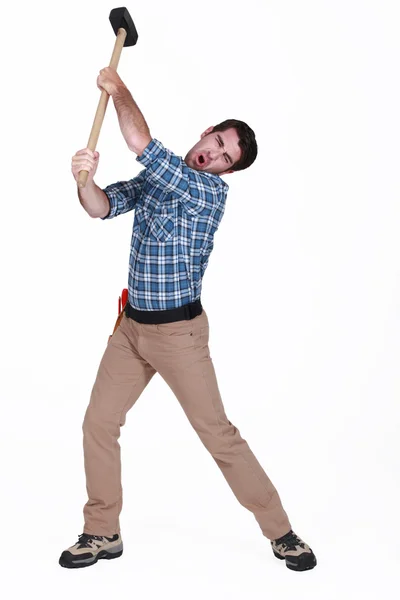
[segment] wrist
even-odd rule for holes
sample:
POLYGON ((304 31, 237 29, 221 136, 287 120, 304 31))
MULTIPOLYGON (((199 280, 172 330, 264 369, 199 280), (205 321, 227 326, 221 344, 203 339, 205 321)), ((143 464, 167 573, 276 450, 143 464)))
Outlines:
POLYGON ((127 89, 127 87, 122 83, 118 84, 116 84, 110 94, 113 98, 120 96, 118 95, 123 95, 127 89))

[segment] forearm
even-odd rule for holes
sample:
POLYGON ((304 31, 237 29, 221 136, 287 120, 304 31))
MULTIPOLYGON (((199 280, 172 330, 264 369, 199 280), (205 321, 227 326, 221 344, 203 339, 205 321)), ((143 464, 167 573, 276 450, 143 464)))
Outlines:
POLYGON ((97 186, 93 181, 89 181, 84 188, 78 188, 78 195, 81 205, 90 216, 94 218, 103 217, 107 216, 110 210, 110 204, 107 196, 104 191, 97 186))
POLYGON ((144 117, 128 89, 124 86, 119 86, 112 96, 122 134, 130 150, 134 152, 140 157, 143 151, 152 139, 150 133, 149 129, 144 117))

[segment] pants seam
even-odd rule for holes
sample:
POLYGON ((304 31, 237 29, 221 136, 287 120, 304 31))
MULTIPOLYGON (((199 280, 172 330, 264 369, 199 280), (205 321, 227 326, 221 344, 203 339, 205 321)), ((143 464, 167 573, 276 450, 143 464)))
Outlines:
MULTIPOLYGON (((133 387, 129 396, 128 399, 119 413, 116 413, 118 417, 118 422, 120 428, 121 426, 121 417, 125 410, 127 406, 128 406, 141 378, 146 374, 144 368, 141 373, 133 387)), ((122 508, 122 496, 123 492, 122 485, 122 481, 121 478, 119 483, 121 488, 121 497, 118 502, 117 507, 117 514, 115 524, 115 533, 119 529, 118 526, 119 518, 122 508)), ((122 479, 122 473, 121 476, 122 479)))
MULTIPOLYGON (((217 424, 219 428, 220 433, 223 438, 225 437, 221 425, 217 409, 215 404, 214 399, 212 392, 209 387, 204 371, 204 366, 202 366, 202 376, 209 394, 211 398, 215 413, 216 417, 217 424)), ((227 439, 228 443, 229 449, 231 449, 232 445, 231 441, 227 439)))
MULTIPOLYGON (((239 454, 245 462, 250 470, 256 478, 267 493, 268 497, 269 495, 268 505, 271 500, 274 494, 274 492, 271 493, 265 485, 250 463, 247 459, 245 455, 240 450, 239 454)), ((223 432, 214 400, 213 394, 212 393, 207 382, 207 378, 206 378, 204 373, 204 369, 202 366, 202 375, 206 385, 206 387, 211 397, 215 412, 216 412, 217 422, 222 437, 226 437, 223 432)), ((232 442, 228 440, 229 451, 232 448, 232 442)))

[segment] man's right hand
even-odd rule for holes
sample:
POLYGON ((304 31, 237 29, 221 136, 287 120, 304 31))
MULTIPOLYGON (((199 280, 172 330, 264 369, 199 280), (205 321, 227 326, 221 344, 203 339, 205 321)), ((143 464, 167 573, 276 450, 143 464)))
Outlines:
POLYGON ((72 157, 71 170, 76 182, 78 182, 79 174, 80 170, 85 170, 89 173, 87 181, 88 183, 93 181, 94 176, 96 172, 99 160, 99 154, 97 151, 93 152, 88 148, 80 150, 72 157))

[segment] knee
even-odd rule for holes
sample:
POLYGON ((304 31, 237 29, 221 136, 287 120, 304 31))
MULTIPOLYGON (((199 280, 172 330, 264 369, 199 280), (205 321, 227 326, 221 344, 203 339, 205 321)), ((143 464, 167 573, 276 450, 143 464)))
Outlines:
POLYGON ((85 436, 97 434, 95 433, 106 433, 112 435, 118 435, 119 431, 119 424, 110 416, 98 410, 91 404, 89 404, 84 417, 82 425, 82 430, 85 436))
POLYGON ((242 446, 246 445, 246 441, 241 437, 239 430, 229 421, 226 421, 226 423, 222 424, 217 428, 213 428, 206 433, 200 435, 202 442, 207 449, 217 461, 224 462, 235 453, 240 453, 242 446))
POLYGON ((82 430, 84 434, 86 434, 90 432, 93 428, 94 427, 98 426, 99 422, 99 420, 90 405, 87 407, 82 424, 82 430))

